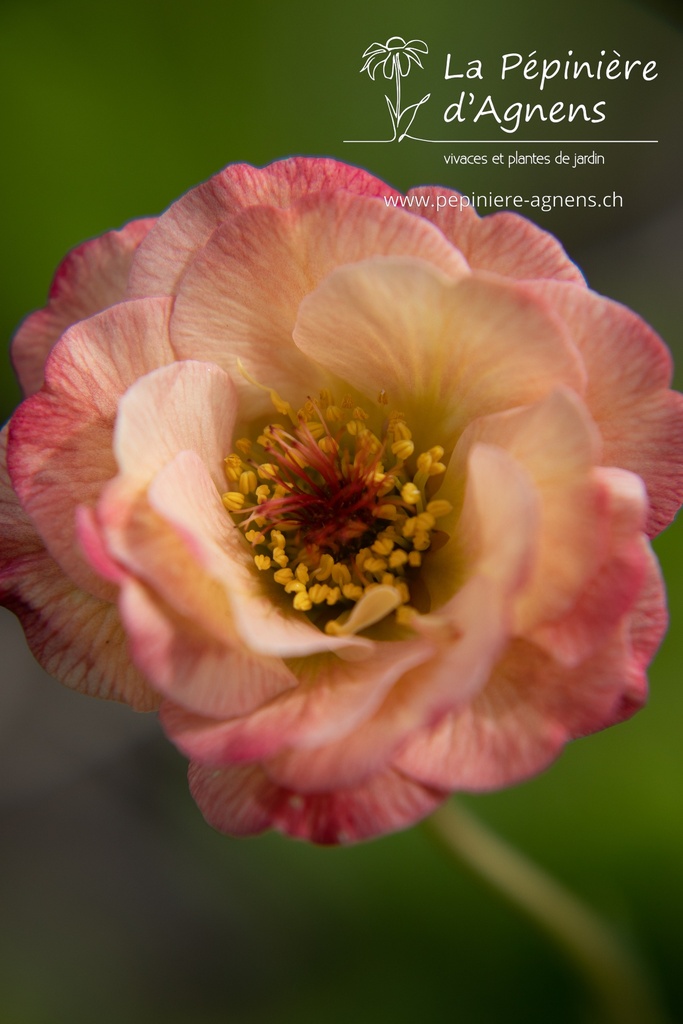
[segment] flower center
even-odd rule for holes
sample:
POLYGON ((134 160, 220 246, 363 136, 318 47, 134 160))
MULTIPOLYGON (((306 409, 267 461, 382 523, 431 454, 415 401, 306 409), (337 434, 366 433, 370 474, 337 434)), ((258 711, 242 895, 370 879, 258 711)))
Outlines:
MULTIPOLYGON (((288 416, 292 425, 269 424, 255 442, 245 437, 236 442, 236 450, 225 458, 225 473, 231 489, 221 497, 226 508, 245 531, 245 537, 254 550, 254 565, 290 594, 294 609, 308 614, 329 633, 358 631, 395 609, 398 622, 406 625, 416 610, 411 604, 411 591, 424 555, 438 536, 436 521, 453 510, 449 502, 429 497, 446 466, 440 461, 445 449, 437 445, 416 455, 412 434, 401 412, 387 412, 377 432, 370 428, 370 415, 347 394, 338 405, 329 390, 322 390, 317 401, 310 398, 298 412, 271 390, 271 398, 278 412, 288 416), (380 610, 352 624, 349 611, 369 593, 382 587, 382 600, 373 602, 380 610)), ((388 404, 384 392, 379 397, 380 406, 388 404)))

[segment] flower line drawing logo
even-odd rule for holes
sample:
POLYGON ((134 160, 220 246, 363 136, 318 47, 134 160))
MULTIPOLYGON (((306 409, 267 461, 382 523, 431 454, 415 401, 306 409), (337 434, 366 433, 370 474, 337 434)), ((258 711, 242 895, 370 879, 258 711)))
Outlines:
POLYGON ((418 39, 414 39, 407 42, 400 36, 392 36, 384 43, 374 42, 363 52, 364 62, 360 73, 367 72, 372 81, 381 67, 385 80, 395 80, 395 101, 385 94, 391 120, 393 133, 391 139, 375 140, 385 142, 402 141, 409 136, 409 132, 419 108, 430 98, 431 93, 427 93, 421 100, 402 109, 401 80, 407 77, 414 63, 423 70, 420 54, 426 55, 429 51, 425 41, 418 39))

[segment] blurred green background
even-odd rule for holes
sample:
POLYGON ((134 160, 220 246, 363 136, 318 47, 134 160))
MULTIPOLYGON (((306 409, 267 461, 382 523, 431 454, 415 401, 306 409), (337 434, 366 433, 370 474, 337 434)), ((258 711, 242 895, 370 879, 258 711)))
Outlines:
MULTIPOLYGON (((680 188, 683 43, 675 3, 579 2, 569 6, 536 1, 484 0, 476 5, 348 0, 341 8, 300 0, 288 4, 123 0, 114 5, 4 0, 0 12, 0 68, 3 159, 0 163, 2 337, 8 340, 23 315, 44 303, 53 270, 69 247, 130 219, 160 212, 178 195, 233 160, 262 164, 293 153, 329 155, 363 165, 400 188, 430 182, 471 190, 531 193, 620 192, 624 209, 540 213, 533 219, 558 234, 594 288, 630 304, 657 328, 683 363, 681 292, 683 213, 680 188), (382 83, 359 74, 365 47, 395 34, 427 40, 431 54, 403 85, 412 102, 432 87, 437 113, 460 88, 443 81, 443 57, 483 60, 488 75, 476 90, 503 100, 607 100, 608 121, 564 137, 554 128, 520 138, 659 138, 658 146, 602 146, 607 164, 596 168, 458 168, 444 164, 443 152, 494 152, 495 146, 344 145, 343 138, 376 138, 389 128, 382 83), (601 49, 659 62, 656 82, 558 83, 540 97, 531 87, 502 86, 495 71, 504 52, 595 58, 601 49)), ((578 980, 543 936, 467 874, 451 867, 420 829, 347 850, 321 850, 272 836, 245 842, 219 837, 205 826, 186 792, 183 761, 159 736, 153 720, 69 694, 35 668, 12 617, 0 618, 4 682, 0 690, 0 907, 0 1019, 7 1024, 52 1024, 58 1022, 217 1024, 431 1022, 538 1024, 596 1021, 578 980)), ((680 659, 683 653, 683 541, 675 526, 657 544, 668 581, 673 627, 651 673, 652 704, 629 724, 574 744, 546 775, 507 792, 467 800, 473 809, 607 915, 650 962, 673 1018, 683 1017, 681 867, 683 852, 680 659)), ((19 401, 4 346, 0 366, 2 420, 19 401)), ((557 152, 558 146, 519 146, 519 152, 557 152)), ((466 138, 491 138, 491 127, 481 125, 466 138)))

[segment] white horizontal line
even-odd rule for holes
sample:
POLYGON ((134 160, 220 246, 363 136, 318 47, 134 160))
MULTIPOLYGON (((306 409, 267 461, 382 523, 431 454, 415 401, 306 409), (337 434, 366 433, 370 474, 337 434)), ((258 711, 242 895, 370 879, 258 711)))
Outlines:
MULTIPOLYGON (((440 140, 412 139, 412 141, 424 142, 448 145, 475 144, 540 144, 545 145, 568 144, 588 144, 598 146, 609 144, 657 144, 660 140, 578 140, 574 139, 544 140, 521 140, 517 139, 475 140, 456 139, 440 140)), ((384 143, 390 140, 342 140, 348 144, 363 144, 384 143)))

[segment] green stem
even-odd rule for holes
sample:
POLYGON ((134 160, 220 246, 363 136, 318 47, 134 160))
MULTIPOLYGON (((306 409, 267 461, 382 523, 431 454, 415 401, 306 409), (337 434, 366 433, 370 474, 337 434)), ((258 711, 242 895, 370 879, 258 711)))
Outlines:
POLYGON ((662 1009, 645 970, 632 953, 621 945, 615 934, 593 911, 526 857, 493 833, 452 799, 437 810, 425 824, 442 846, 465 862, 469 867, 520 909, 549 934, 574 962, 600 1002, 609 1022, 616 1024, 670 1024, 669 1019, 662 1009))

